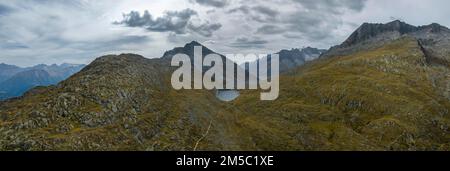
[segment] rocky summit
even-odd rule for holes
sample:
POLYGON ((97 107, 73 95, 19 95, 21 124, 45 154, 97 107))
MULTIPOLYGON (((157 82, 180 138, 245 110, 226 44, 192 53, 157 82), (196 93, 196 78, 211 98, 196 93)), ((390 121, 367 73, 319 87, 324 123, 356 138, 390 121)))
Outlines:
POLYGON ((327 52, 322 55, 322 57, 327 57, 348 55, 359 51, 372 50, 380 47, 394 40, 404 37, 412 37, 416 39, 424 49, 431 62, 449 66, 450 64, 450 51, 448 47, 450 47, 450 29, 435 23, 423 26, 413 26, 398 20, 383 24, 364 23, 345 41, 340 45, 333 47, 327 52))
POLYGON ((203 90, 175 90, 171 87, 170 78, 173 68, 168 65, 171 57, 178 52, 191 52, 194 42, 167 52, 162 58, 149 59, 133 54, 109 55, 98 58, 79 72, 55 86, 38 87, 29 91, 22 97, 0 102, 0 150, 148 150, 152 151, 179 150, 193 151, 198 150, 405 150, 450 150, 450 68, 448 64, 449 30, 437 24, 417 27, 398 21, 385 24, 364 24, 343 43, 324 53, 321 58, 307 62, 303 65, 294 67, 280 76, 280 97, 274 101, 259 101, 259 91, 240 91, 238 99, 225 103, 215 97, 218 92, 203 90))

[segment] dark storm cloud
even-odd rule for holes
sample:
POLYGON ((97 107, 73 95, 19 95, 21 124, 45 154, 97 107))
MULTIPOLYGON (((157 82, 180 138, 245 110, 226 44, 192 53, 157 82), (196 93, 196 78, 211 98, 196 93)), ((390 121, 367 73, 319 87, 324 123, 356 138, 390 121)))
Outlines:
POLYGON ((230 46, 232 47, 243 48, 259 48, 263 47, 267 44, 269 43, 269 42, 258 37, 254 37, 250 38, 246 37, 239 37, 241 38, 237 38, 230 46))
POLYGON ((191 31, 206 37, 212 36, 213 32, 221 28, 222 26, 221 24, 217 23, 210 24, 208 21, 200 25, 194 25, 191 21, 192 17, 198 15, 197 12, 191 9, 186 9, 181 11, 172 11, 166 12, 164 16, 153 19, 152 15, 146 10, 142 16, 139 12, 133 11, 127 14, 124 14, 124 19, 119 22, 114 22, 114 24, 121 24, 125 25, 129 27, 141 27, 153 32, 173 32, 177 34, 184 34, 188 31, 191 31))
POLYGON ((229 4, 228 0, 190 0, 190 2, 195 3, 197 3, 204 6, 216 7, 217 8, 222 8, 228 5, 229 4))

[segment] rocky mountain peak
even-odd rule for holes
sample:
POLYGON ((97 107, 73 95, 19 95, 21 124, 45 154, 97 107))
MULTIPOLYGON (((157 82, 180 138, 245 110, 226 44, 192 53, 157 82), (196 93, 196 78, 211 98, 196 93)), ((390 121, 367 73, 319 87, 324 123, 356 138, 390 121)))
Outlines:
POLYGON ((191 48, 196 46, 200 46, 205 47, 203 45, 196 41, 193 41, 189 43, 184 46, 184 48, 191 48))
POLYGON ((365 23, 360 26, 341 46, 346 47, 348 47, 362 42, 367 40, 378 36, 388 32, 395 32, 400 34, 401 35, 416 31, 418 30, 418 28, 409 24, 406 23, 399 20, 396 20, 385 24, 375 23, 365 23))
MULTIPOLYGON (((217 53, 208 48, 196 41, 192 41, 192 42, 186 44, 182 47, 177 47, 171 50, 165 52, 162 58, 162 59, 167 60, 171 60, 174 55, 179 54, 186 54, 190 57, 193 58, 194 54, 194 47, 197 46, 201 46, 202 48, 202 55, 205 56, 209 54, 217 53)), ((221 56, 225 57, 222 55, 221 55, 221 56)))
POLYGON ((422 30, 428 31, 432 33, 433 33, 450 32, 450 29, 437 23, 431 23, 433 24, 422 26, 420 26, 419 29, 422 30))
POLYGON ((336 56, 342 56, 354 53, 360 51, 365 51, 377 48, 400 38, 407 36, 409 36, 419 41, 428 54, 434 58, 438 59, 439 63, 448 65, 450 51, 448 49, 450 42, 450 30, 446 27, 436 23, 423 26, 414 26, 398 20, 396 20, 385 24, 373 23, 365 23, 363 24, 349 36, 349 38, 340 45, 333 47, 320 57, 325 58, 336 56))

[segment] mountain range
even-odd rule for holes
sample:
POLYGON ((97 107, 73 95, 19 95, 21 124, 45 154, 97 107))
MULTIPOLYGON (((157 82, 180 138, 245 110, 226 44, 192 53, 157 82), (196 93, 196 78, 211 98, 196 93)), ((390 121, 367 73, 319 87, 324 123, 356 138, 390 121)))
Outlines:
POLYGON ((412 37, 416 39, 420 45, 426 52, 429 60, 434 63, 450 66, 450 49, 448 48, 450 45, 450 29, 435 23, 423 26, 414 26, 398 20, 397 20, 384 24, 375 24, 365 23, 361 26, 346 40, 340 45, 333 47, 321 57, 326 57, 344 55, 352 54, 358 51, 365 50, 375 49, 380 47, 387 43, 402 37, 412 37))
MULTIPOLYGON (((306 62, 314 60, 318 58, 324 53, 328 50, 309 47, 307 47, 300 49, 296 48, 289 50, 282 50, 276 53, 274 53, 279 55, 279 67, 281 73, 286 72, 294 68, 304 65, 306 62)), ((258 60, 267 60, 269 65, 268 66, 270 72, 270 68, 271 64, 270 62, 271 54, 266 57, 258 60)), ((246 66, 241 65, 241 67, 245 67, 248 71, 248 66, 251 65, 255 65, 259 62, 257 61, 251 63, 246 66)))
POLYGON ((21 96, 24 93, 34 87, 39 86, 47 86, 56 84, 61 81, 66 79, 73 74, 81 70, 85 65, 64 64, 58 65, 48 65, 42 64, 31 67, 23 68, 12 65, 2 64, 0 66, 0 100, 21 96))
MULTIPOLYGON (((239 91, 240 96, 233 101, 224 102, 216 98, 217 92, 205 90, 174 90, 170 83, 171 72, 176 68, 170 67, 170 60, 177 52, 184 52, 192 57, 193 45, 199 43, 193 42, 165 53, 162 58, 148 59, 136 54, 109 55, 98 58, 79 72, 55 86, 34 88, 22 97, 0 102, 0 150, 148 150, 152 151, 181 150, 191 151, 202 150, 403 150, 450 150, 450 72, 448 51, 449 29, 437 24, 417 27, 398 21, 384 24, 363 24, 347 40, 325 52, 313 53, 321 56, 314 60, 294 59, 286 63, 288 69, 280 75, 280 97, 274 101, 259 101, 259 91, 251 90, 239 91)), ((302 50, 282 51, 279 54, 296 54, 302 50)), ((214 52, 204 48, 205 54, 214 52)))

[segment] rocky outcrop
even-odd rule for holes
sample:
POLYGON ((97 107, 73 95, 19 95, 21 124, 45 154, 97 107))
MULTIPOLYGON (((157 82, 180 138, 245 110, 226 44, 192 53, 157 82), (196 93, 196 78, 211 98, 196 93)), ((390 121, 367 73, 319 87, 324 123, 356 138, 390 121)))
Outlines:
POLYGON ((358 44, 376 37, 381 37, 377 39, 383 40, 386 39, 392 39, 396 37, 390 37, 388 33, 397 33, 394 35, 402 35, 417 31, 419 29, 416 27, 408 24, 397 20, 392 22, 384 24, 375 24, 365 23, 360 26, 357 30, 350 35, 350 37, 341 44, 340 47, 349 47, 358 44))
POLYGON ((321 58, 327 58, 337 56, 343 56, 362 51, 365 51, 378 48, 394 40, 408 36, 412 37, 420 41, 423 47, 435 60, 438 64, 448 65, 450 58, 450 29, 435 23, 428 25, 417 27, 397 20, 392 22, 384 24, 377 24, 365 23, 360 26, 356 31, 351 34, 349 38, 340 45, 333 47, 321 56, 321 58))

